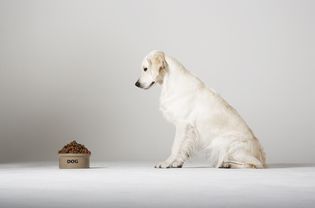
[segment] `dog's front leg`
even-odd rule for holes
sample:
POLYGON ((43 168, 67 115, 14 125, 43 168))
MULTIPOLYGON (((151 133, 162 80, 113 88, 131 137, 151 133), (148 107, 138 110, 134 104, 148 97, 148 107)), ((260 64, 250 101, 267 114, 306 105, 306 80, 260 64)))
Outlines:
POLYGON ((166 160, 155 165, 156 168, 181 168, 188 157, 186 156, 189 154, 186 154, 187 144, 186 140, 190 140, 188 136, 190 129, 188 124, 181 122, 176 124, 176 133, 171 152, 171 154, 166 160))

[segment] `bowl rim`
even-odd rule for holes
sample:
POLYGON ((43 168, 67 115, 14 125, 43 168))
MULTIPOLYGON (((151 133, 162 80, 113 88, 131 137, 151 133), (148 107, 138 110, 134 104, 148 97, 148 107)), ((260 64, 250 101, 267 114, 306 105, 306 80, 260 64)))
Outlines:
POLYGON ((61 157, 76 157, 74 156, 80 157, 84 157, 82 156, 86 157, 88 156, 88 157, 92 154, 80 153, 59 153, 57 154, 61 157))

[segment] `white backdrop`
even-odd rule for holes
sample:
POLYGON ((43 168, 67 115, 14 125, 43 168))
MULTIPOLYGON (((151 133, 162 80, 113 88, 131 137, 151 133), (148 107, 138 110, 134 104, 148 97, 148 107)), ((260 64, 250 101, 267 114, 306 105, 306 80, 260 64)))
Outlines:
POLYGON ((263 145, 267 154, 268 162, 315 162, 314 108, 315 104, 314 82, 315 58, 315 2, 302 0, 290 1, 205 1, 159 1, 137 0, 86 1, 0 0, 0 162, 34 161, 39 160, 54 160, 58 149, 73 138, 86 145, 91 149, 94 160, 162 160, 168 156, 174 133, 174 128, 164 120, 158 109, 159 86, 147 92, 136 88, 134 84, 140 72, 140 64, 144 55, 153 49, 160 49, 175 57, 196 74, 210 87, 215 89, 238 110, 252 128, 263 145))

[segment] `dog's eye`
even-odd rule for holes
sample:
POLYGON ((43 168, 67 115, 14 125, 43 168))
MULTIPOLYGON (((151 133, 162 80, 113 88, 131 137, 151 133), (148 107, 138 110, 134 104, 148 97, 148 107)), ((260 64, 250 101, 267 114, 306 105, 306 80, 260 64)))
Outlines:
POLYGON ((147 71, 147 68, 145 68, 142 70, 147 71))

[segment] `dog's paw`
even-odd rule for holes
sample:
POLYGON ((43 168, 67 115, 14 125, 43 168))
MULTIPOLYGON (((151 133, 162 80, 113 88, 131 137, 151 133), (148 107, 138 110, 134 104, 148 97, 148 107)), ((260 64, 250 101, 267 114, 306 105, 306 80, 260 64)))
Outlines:
POLYGON ((171 167, 174 168, 182 168, 184 162, 179 161, 175 160, 176 161, 172 162, 171 167))
POLYGON ((181 168, 183 166, 183 162, 178 161, 174 160, 176 161, 168 162, 170 161, 165 161, 157 163, 155 166, 155 168, 181 168))
POLYGON ((159 162, 153 167, 158 168, 168 168, 170 165, 170 163, 166 161, 161 161, 163 162, 159 162))
POLYGON ((227 162, 223 162, 221 166, 219 166, 219 168, 223 168, 227 169, 231 168, 231 164, 227 162))

